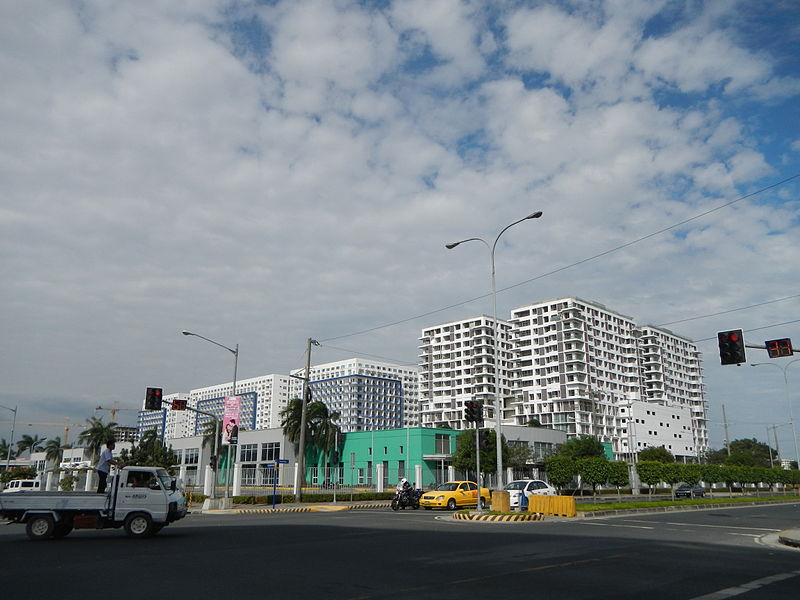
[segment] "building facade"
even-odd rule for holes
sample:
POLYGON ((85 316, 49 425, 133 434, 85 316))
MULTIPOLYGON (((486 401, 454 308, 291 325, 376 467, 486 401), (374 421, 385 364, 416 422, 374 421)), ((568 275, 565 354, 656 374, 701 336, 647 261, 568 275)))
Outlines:
POLYGON ((512 347, 509 336, 510 324, 506 321, 496 320, 484 314, 472 318, 446 323, 423 329, 419 342, 420 424, 425 427, 447 426, 459 430, 467 428, 468 424, 464 419, 464 403, 469 400, 477 400, 483 403, 483 415, 486 420, 494 420, 495 390, 496 376, 500 386, 499 394, 502 404, 511 392, 509 372, 512 365, 512 347), (495 340, 499 355, 499 365, 497 369, 495 363, 495 340))
MULTIPOLYGON (((419 422, 418 383, 418 370, 413 367, 355 358, 312 366, 310 370, 309 385, 313 400, 323 401, 329 410, 340 413, 337 423, 343 433, 392 429, 417 426, 419 422)), ((293 376, 291 386, 291 397, 302 397, 302 381, 293 376)), ((296 369, 291 374, 304 377, 304 369, 296 369)))

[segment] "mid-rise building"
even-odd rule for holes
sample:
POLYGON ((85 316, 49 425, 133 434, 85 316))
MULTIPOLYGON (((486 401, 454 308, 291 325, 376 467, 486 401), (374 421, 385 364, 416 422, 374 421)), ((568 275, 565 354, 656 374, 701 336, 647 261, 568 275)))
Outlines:
MULTIPOLYGON (((609 309, 598 303, 567 297, 522 306, 513 310, 509 322, 498 321, 499 391, 502 402, 501 422, 508 425, 526 425, 532 422, 564 432, 569 437, 587 434, 611 445, 616 458, 633 460, 637 452, 648 446, 664 446, 677 457, 695 459, 708 448, 707 418, 700 354, 693 342, 660 327, 637 325, 633 319, 609 309)), ((425 328, 420 339, 420 401, 423 426, 449 426, 455 429, 465 429, 463 402, 476 399, 485 403, 484 418, 494 422, 494 352, 493 319, 485 316, 425 328)))
MULTIPOLYGON (((313 400, 323 401, 330 411, 339 413, 337 424, 343 433, 412 427, 419 425, 418 390, 418 369, 412 367, 357 358, 311 366, 309 382, 313 400)), ((292 377, 290 397, 302 397, 302 380, 292 377)), ((292 371, 293 375, 304 376, 304 368, 292 371)))
POLYGON ((494 420, 495 383, 498 376, 500 398, 502 403, 511 393, 509 374, 513 354, 509 337, 510 323, 484 315, 428 327, 422 331, 419 348, 420 407, 421 425, 425 427, 449 427, 453 429, 464 429, 468 426, 464 418, 464 405, 467 400, 476 400, 483 403, 483 415, 486 420, 494 420), (499 374, 495 364, 495 355, 499 355, 499 374))

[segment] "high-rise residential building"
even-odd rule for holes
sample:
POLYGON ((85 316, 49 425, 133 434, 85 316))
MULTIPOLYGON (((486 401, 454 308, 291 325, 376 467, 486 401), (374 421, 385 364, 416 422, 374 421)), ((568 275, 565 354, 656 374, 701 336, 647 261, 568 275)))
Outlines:
POLYGON ((502 403, 512 393, 508 373, 513 355, 509 337, 510 323, 484 315, 423 328, 419 345, 421 426, 438 427, 446 426, 456 429, 468 428, 464 413, 464 403, 469 400, 476 400, 483 403, 483 415, 485 420, 494 422, 495 389, 495 324, 497 324, 497 343, 499 351, 499 395, 502 403))
MULTIPOLYGON (((500 390, 503 424, 524 425, 533 422, 565 432, 568 437, 587 434, 611 445, 616 458, 633 459, 635 454, 647 446, 664 446, 677 457, 695 459, 708 448, 707 418, 700 354, 693 342, 660 327, 637 325, 634 320, 594 302, 568 297, 528 305, 513 309, 509 322, 499 321, 498 337, 500 390)), ((425 328, 420 339, 420 402, 423 426, 447 425, 455 429, 467 429, 463 411, 464 401, 477 399, 486 403, 485 418, 493 422, 494 366, 492 319, 485 316, 425 328)))
POLYGON ((612 445, 615 457, 632 460, 635 453, 649 446, 664 446, 676 456, 695 459, 707 448, 706 406, 703 396, 702 373, 699 351, 691 341, 666 330, 651 326, 638 326, 631 318, 615 312, 598 303, 572 298, 561 298, 513 309, 511 317, 512 338, 517 350, 516 363, 512 376, 515 399, 505 416, 519 425, 536 418, 542 425, 562 430, 570 436, 588 434, 612 445))
MULTIPOLYGON (((313 400, 323 401, 328 409, 340 413, 337 423, 343 432, 379 430, 419 426, 418 401, 418 368, 354 358, 345 360, 312 366, 309 378, 313 400)), ((291 397, 301 397, 302 381, 292 377, 291 397)), ((304 376, 304 368, 292 371, 293 375, 304 376)))

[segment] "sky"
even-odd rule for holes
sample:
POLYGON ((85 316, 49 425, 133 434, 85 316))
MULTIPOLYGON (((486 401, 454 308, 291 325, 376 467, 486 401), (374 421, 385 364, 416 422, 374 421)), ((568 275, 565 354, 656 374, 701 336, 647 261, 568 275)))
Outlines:
MULTIPOLYGON (((706 2, 659 0, 492 1, 446 0, 109 2, 28 0, 0 4, 0 335, 3 340, 0 405, 16 410, 19 422, 86 422, 97 406, 139 409, 148 385, 172 393, 232 381, 234 354, 180 331, 192 331, 239 352, 238 379, 302 368, 307 338, 317 339, 313 364, 360 357, 415 365, 423 327, 492 312, 490 253, 478 242, 447 250, 444 244, 475 236, 492 242, 504 227, 537 210, 544 214, 505 231, 496 248, 497 310, 501 318, 518 306, 568 295, 596 301, 643 324, 661 325, 696 342, 703 355, 712 448, 724 446, 723 405, 731 438, 766 438, 769 425, 776 425, 781 453, 794 459, 790 412, 800 422, 800 365, 750 348, 747 359, 770 367, 720 366, 715 332, 742 328, 748 345, 789 336, 800 348, 800 11, 792 0, 706 2)), ((14 435, 62 436, 62 428, 20 425, 14 435)), ((116 420, 135 425, 135 411, 122 411, 116 420)), ((10 439, 10 423, 0 423, 0 438, 10 439)), ((12 421, 13 411, 0 409, 0 420, 12 421)))

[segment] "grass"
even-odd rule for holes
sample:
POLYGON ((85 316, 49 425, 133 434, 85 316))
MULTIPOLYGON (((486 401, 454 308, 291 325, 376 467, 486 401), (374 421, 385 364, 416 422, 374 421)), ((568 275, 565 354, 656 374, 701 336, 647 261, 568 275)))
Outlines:
POLYGON ((614 510, 641 509, 688 505, 714 505, 737 504, 759 502, 796 502, 800 500, 797 495, 764 498, 748 497, 695 498, 695 499, 645 501, 578 503, 576 507, 578 512, 588 512, 614 510))

